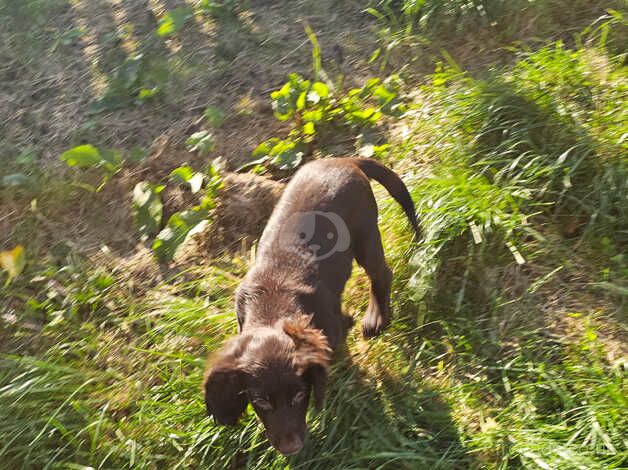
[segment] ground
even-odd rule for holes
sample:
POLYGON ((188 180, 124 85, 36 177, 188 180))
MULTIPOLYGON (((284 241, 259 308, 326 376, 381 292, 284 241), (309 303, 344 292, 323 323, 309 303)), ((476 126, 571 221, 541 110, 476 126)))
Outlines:
MULTIPOLYGON (((0 0, 0 161, 0 251, 24 246, 27 266, 14 280, 0 273, 0 368, 0 457, 14 468, 624 468, 628 463, 625 375, 626 369, 627 214, 626 5, 621 1, 352 1, 0 0), (274 116, 270 94, 284 85, 290 72, 326 83, 338 101, 376 76, 402 106, 383 115, 375 125, 329 122, 307 146, 306 159, 350 155, 386 143, 373 155, 394 168, 408 184, 418 208, 424 237, 414 241, 400 211, 381 188, 375 186, 385 250, 394 273, 393 324, 382 337, 368 341, 352 330, 347 347, 336 356, 324 411, 309 413, 311 438, 302 454, 286 459, 271 449, 250 409, 237 428, 222 428, 204 415, 200 386, 206 356, 234 333, 233 292, 253 260, 256 240, 293 169, 251 164, 255 148, 269 137, 292 138, 304 123, 302 114, 282 122, 274 116), (140 181, 164 185, 162 225, 199 204, 199 193, 210 199, 203 231, 183 243, 172 260, 156 260, 152 247, 155 234, 140 236, 131 195, 140 181), (58 157, 80 144, 121 151, 125 161, 103 181, 103 168, 71 169, 58 157), (193 194, 187 184, 174 184, 170 173, 184 164, 205 176, 202 192, 193 194), (185 140, 198 131, 212 132, 213 149, 193 151, 185 140), (310 26, 320 45, 323 74, 316 65, 317 48, 306 32, 310 26), (209 191, 214 173, 221 187, 209 191)), ((359 319, 368 304, 368 280, 357 267, 344 295, 345 311, 359 319)))

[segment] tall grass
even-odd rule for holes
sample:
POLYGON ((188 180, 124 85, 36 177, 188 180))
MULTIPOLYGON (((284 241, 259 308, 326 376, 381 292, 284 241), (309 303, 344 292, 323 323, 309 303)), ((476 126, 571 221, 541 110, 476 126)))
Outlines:
MULTIPOLYGON (((431 168, 432 174, 418 181, 414 190, 426 235, 426 244, 416 253, 417 275, 430 281, 432 273, 424 268, 439 262, 438 254, 447 244, 458 243, 464 236, 481 250, 483 242, 496 243, 497 255, 500 246, 510 252, 518 263, 524 264, 526 256, 517 246, 529 238, 543 238, 538 229, 550 224, 567 236, 593 237, 608 233, 616 247, 626 243, 628 212, 628 171, 625 136, 628 106, 618 97, 625 92, 625 71, 622 57, 609 58, 596 47, 568 50, 560 41, 535 52, 522 53, 518 62, 509 68, 492 70, 486 78, 475 78, 459 69, 455 63, 440 66, 429 84, 419 90, 420 103, 414 110, 415 136, 437 161, 431 168)), ((406 160, 416 158, 415 140, 410 140, 398 154, 406 160)))
POLYGON ((561 26, 557 32, 557 25, 573 26, 578 19, 593 20, 607 9, 625 9, 625 4, 621 1, 553 0, 538 1, 532 0, 372 0, 367 11, 397 32, 405 35, 426 34, 431 37, 442 36, 450 38, 455 34, 472 30, 489 30, 500 36, 507 37, 534 30, 548 34, 553 29, 554 33, 565 32, 565 28, 561 26))
MULTIPOLYGON (((480 78, 463 71, 448 56, 429 82, 416 92, 417 103, 408 120, 404 138, 393 153, 407 170, 418 169, 413 186, 425 239, 414 252, 413 266, 403 269, 410 281, 401 296, 410 300, 404 310, 406 324, 424 323, 423 334, 441 339, 447 346, 438 357, 451 372, 441 393, 460 408, 456 416, 463 438, 489 468, 621 468, 627 462, 628 450, 622 437, 628 429, 628 422, 621 410, 627 405, 622 360, 610 361, 594 325, 612 320, 613 306, 601 321, 576 312, 547 310, 544 284, 560 289, 561 284, 551 281, 563 270, 592 282, 599 279, 594 271, 584 274, 574 268, 573 250, 582 246, 590 266, 618 263, 612 279, 620 293, 625 282, 625 261, 621 251, 628 238, 628 164, 625 132, 627 107, 624 99, 626 73, 623 56, 608 56, 601 41, 593 40, 577 49, 568 49, 559 41, 533 52, 522 52, 514 65, 489 70, 480 78), (606 255, 596 250, 602 238, 612 249, 606 255), (578 333, 568 333, 564 323, 578 325, 578 333), (564 325, 553 334, 557 322, 564 325)), ((621 338, 626 328, 620 323, 615 326, 621 338)), ((430 347, 422 350, 424 364, 429 357, 430 347)), ((624 303, 621 292, 616 299, 620 311, 624 303)), ((572 290, 567 297, 579 297, 572 290)))
POLYGON ((510 13, 514 10, 520 10, 532 3, 528 0, 453 0, 446 1, 442 0, 380 0, 373 3, 371 12, 381 19, 386 19, 398 28, 402 28, 406 34, 417 33, 424 31, 438 29, 452 29, 459 30, 472 24, 479 26, 486 26, 504 18, 506 13, 510 13))

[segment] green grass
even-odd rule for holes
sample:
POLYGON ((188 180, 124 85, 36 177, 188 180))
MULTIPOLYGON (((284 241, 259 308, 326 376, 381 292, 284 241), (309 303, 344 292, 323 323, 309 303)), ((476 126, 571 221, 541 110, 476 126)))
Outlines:
MULTIPOLYGON (((447 55, 421 86, 408 89, 409 111, 394 126, 388 160, 405 177, 416 200, 424 234, 421 244, 413 244, 401 210, 378 188, 385 250, 394 272, 394 323, 381 338, 364 342, 355 328, 333 365, 325 410, 309 414, 311 437, 301 455, 285 459, 270 447, 251 408, 236 428, 222 428, 206 417, 200 387, 206 356, 236 332, 232 293, 247 270, 247 260, 235 255, 159 273, 157 266, 137 267, 143 260, 107 262, 55 237, 42 214, 76 210, 83 217, 96 207, 110 205, 107 196, 118 190, 115 178, 101 194, 86 194, 24 155, 0 170, 0 177, 20 171, 31 179, 30 185, 0 189, 3 205, 23 210, 6 241, 25 244, 30 259, 25 273, 0 291, 0 459, 7 468, 139 468, 266 468, 615 469, 628 467, 628 431, 625 342, 628 265, 624 251, 628 236, 628 160, 625 56, 609 38, 624 26, 622 18, 608 16, 571 45, 553 40, 534 50, 516 49, 512 63, 465 72, 447 55)), ((345 294, 346 310, 358 317, 365 310, 369 293, 365 277, 356 271, 345 294)), ((461 12, 464 2, 449 2, 461 12)))
MULTIPOLYGON (((608 15, 621 17, 628 5, 625 0, 393 0, 371 0, 365 11, 374 17, 380 26, 378 33, 381 46, 371 57, 372 62, 378 60, 381 70, 425 70, 432 66, 432 58, 445 50, 467 67, 477 71, 480 67, 497 61, 502 62, 512 60, 511 52, 521 46, 539 48, 551 40, 562 40, 571 45, 585 27, 588 33, 601 32, 597 29, 606 22, 608 15)), ((623 26, 604 32, 607 44, 615 53, 626 53, 627 30, 624 21, 623 26)), ((409 80, 416 78, 412 73, 407 73, 409 80)))
POLYGON ((518 35, 535 31, 546 36, 566 32, 565 26, 572 29, 580 16, 581 20, 594 12, 603 13, 605 9, 612 8, 618 9, 625 8, 623 1, 551 0, 538 2, 533 0, 371 0, 369 12, 395 31, 404 35, 423 34, 430 38, 445 37, 451 39, 453 35, 467 32, 473 29, 489 30, 504 40, 513 39, 518 35))

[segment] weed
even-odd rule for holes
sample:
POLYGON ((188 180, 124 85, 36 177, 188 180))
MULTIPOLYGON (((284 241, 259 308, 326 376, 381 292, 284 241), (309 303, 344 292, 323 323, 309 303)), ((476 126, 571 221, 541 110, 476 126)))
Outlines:
POLYGON ((361 145, 360 153, 368 152, 369 157, 378 151, 382 152, 386 149, 386 145, 374 145, 377 141, 377 137, 371 130, 380 124, 385 115, 397 117, 401 116, 406 108, 399 96, 400 79, 394 75, 383 82, 378 79, 369 79, 363 87, 351 89, 343 94, 336 92, 323 82, 312 82, 304 79, 296 74, 291 74, 287 83, 280 89, 271 93, 274 115, 279 121, 292 121, 294 127, 290 132, 287 139, 274 138, 261 143, 253 152, 254 162, 248 165, 259 165, 266 162, 281 170, 292 170, 301 164, 305 155, 311 153, 316 144, 323 145, 333 140, 332 135, 350 135, 350 139, 361 145))
POLYGON ((206 174, 195 172, 188 166, 179 167, 171 172, 170 179, 187 185, 193 194, 197 194, 204 190, 199 199, 199 204, 187 210, 174 212, 161 229, 163 212, 163 204, 161 200, 161 194, 167 185, 158 185, 142 182, 135 185, 133 207, 136 224, 144 240, 156 234, 155 239, 152 244, 152 249, 158 261, 166 263, 173 259, 179 247, 190 237, 203 230, 208 223, 211 211, 215 206, 215 199, 222 185, 222 178, 219 173, 216 166, 211 164, 206 174))
POLYGON ((116 150, 108 149, 99 149, 90 144, 86 144, 75 147, 64 152, 59 158, 69 166, 84 170, 94 170, 103 174, 102 179, 99 185, 95 187, 87 183, 77 183, 81 187, 90 191, 95 192, 101 191, 105 184, 118 173, 126 162, 137 163, 145 157, 145 152, 141 149, 135 148, 126 155, 116 150))
POLYGON ((142 104, 150 101, 159 95, 165 84, 169 81, 171 64, 158 58, 151 58, 141 53, 127 58, 119 65, 115 69, 111 77, 108 81, 108 87, 103 95, 90 104, 89 113, 95 114, 124 108, 134 104, 142 104))

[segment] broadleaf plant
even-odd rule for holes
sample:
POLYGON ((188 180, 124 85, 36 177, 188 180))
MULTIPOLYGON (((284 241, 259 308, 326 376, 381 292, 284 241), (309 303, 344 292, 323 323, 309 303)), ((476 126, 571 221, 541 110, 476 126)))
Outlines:
MULTIPOLYGON (((126 160, 120 151, 112 149, 101 149, 89 144, 85 144, 70 149, 61 154, 60 160, 64 162, 70 167, 78 168, 83 170, 96 169, 100 169, 103 173, 103 177, 99 186, 95 188, 86 184, 79 184, 80 187, 87 188, 96 192, 101 190, 104 186, 115 174, 119 172, 126 160)), ((133 149, 130 154, 130 158, 136 161, 140 159, 137 155, 141 150, 137 149, 133 149)))
POLYGON ((208 131, 200 131, 191 135, 186 141, 186 145, 187 149, 191 152, 197 152, 202 155, 205 155, 214 150, 215 146, 214 138, 212 134, 208 131))
POLYGON ((214 127, 221 127, 224 122, 225 118, 225 112, 221 109, 215 106, 210 105, 204 110, 203 114, 208 123, 209 124, 214 127))
POLYGON ((187 184, 190 188, 192 193, 196 193, 199 192, 203 185, 205 178, 203 174, 199 172, 195 172, 191 167, 187 166, 183 166, 177 168, 170 173, 170 177, 176 181, 187 184))
POLYGON ((133 208, 134 218, 144 242, 156 235, 155 239, 151 242, 151 248, 156 259, 161 263, 171 262, 181 245, 191 236, 200 231, 208 224, 211 211, 215 206, 215 197, 224 184, 216 164, 211 164, 206 173, 195 172, 191 167, 187 166, 178 167, 170 173, 170 179, 189 185, 193 194, 200 193, 199 204, 190 209, 174 212, 162 229, 163 205, 161 194, 166 185, 157 185, 146 182, 138 183, 134 189, 133 200, 133 208))
POLYGON ((273 138, 262 143, 254 150, 253 155, 256 159, 256 163, 268 162, 275 167, 281 170, 292 170, 298 167, 301 163, 307 147, 303 142, 288 139, 284 140, 273 138))
POLYGON ((158 23, 157 34, 162 37, 168 37, 182 29, 188 20, 193 17, 194 11, 188 7, 179 7, 165 13, 158 23))
MULTIPOLYGON (((399 95, 400 79, 394 75, 383 81, 376 78, 367 80, 363 87, 350 89, 345 93, 338 93, 323 82, 306 80, 297 74, 290 74, 286 83, 278 90, 271 93, 272 105, 275 117, 281 121, 292 121, 294 125, 286 139, 273 138, 261 143, 253 152, 256 161, 244 166, 266 164, 282 170, 293 170, 301 164, 309 146, 326 140, 320 138, 322 132, 332 136, 342 130, 352 134, 357 143, 358 137, 363 136, 366 130, 376 128, 381 122, 384 116, 400 117, 406 112, 406 106, 399 95)), ((380 149, 387 148, 381 145, 376 147, 380 149)))
POLYGON ((133 191, 133 216, 139 231, 143 239, 145 239, 158 233, 162 219, 163 213, 163 204, 161 198, 161 193, 166 186, 160 185, 153 185, 147 182, 140 182, 135 187, 133 191))
POLYGON ((103 159, 99 150, 93 146, 88 144, 78 146, 66 151, 61 155, 60 159, 66 163, 69 167, 88 168, 97 167, 103 163, 103 159))
POLYGON ((167 262, 173 259, 180 245, 184 243, 189 236, 199 231, 208 223, 207 219, 209 212, 207 208, 200 205, 188 210, 176 213, 171 216, 163 230, 160 231, 152 245, 152 249, 157 260, 162 263, 167 262))

